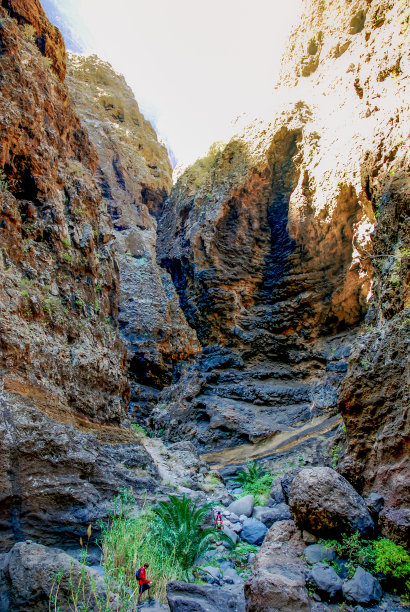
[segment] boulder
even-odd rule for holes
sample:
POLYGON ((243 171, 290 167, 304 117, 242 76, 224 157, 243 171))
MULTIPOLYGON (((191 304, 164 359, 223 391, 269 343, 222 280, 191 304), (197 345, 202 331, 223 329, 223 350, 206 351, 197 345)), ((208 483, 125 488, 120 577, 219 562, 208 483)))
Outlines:
POLYGON ((337 536, 344 532, 352 532, 359 530, 362 535, 369 536, 374 532, 374 523, 362 497, 358 494, 348 481, 331 468, 327 467, 301 469, 292 482, 289 497, 290 509, 297 525, 301 528, 323 536, 337 536))
POLYGON ((249 518, 244 521, 242 530, 240 535, 241 539, 253 545, 261 545, 263 541, 268 530, 266 526, 262 522, 257 519, 253 518, 249 518))
POLYGON ((301 556, 304 549, 304 544, 298 531, 293 521, 278 521, 269 529, 262 546, 257 555, 252 573, 244 586, 247 612, 308 612, 312 609, 306 586, 306 575, 305 566, 301 556))
POLYGON ((222 576, 221 572, 219 568, 214 566, 206 566, 202 568, 201 567, 203 580, 211 584, 220 584, 222 580, 222 576))
POLYGON ((215 586, 186 583, 179 581, 174 581, 167 584, 166 590, 168 602, 171 612, 221 612, 221 610, 232 612, 245 612, 245 605, 242 584, 217 588, 215 586))
POLYGON ((336 557, 335 551, 318 544, 314 544, 306 547, 305 552, 305 557, 309 563, 313 564, 322 562, 323 561, 333 561, 336 557))
POLYGON ((370 513, 373 519, 374 519, 379 515, 383 508, 384 504, 384 499, 382 495, 372 492, 368 497, 364 499, 366 506, 370 513))
POLYGON ((238 516, 244 515, 249 518, 252 514, 254 506, 254 495, 247 495, 233 502, 228 506, 228 511, 232 512, 238 516))
POLYGON ((343 582, 334 569, 327 564, 323 563, 316 563, 313 567, 307 578, 314 586, 321 598, 327 601, 335 601, 341 599, 342 595, 343 582))
POLYGON ((289 504, 289 495, 291 486, 296 476, 301 470, 301 468, 294 468, 288 472, 284 474, 284 475, 281 479, 281 486, 283 494, 285 499, 284 501, 289 504))
POLYGON ((277 477, 272 483, 270 493, 270 497, 268 501, 267 506, 271 507, 274 505, 279 504, 286 503, 286 500, 283 491, 280 477, 277 477))
POLYGON ((227 526, 224 526, 223 528, 223 532, 230 537, 234 545, 237 543, 238 539, 238 534, 227 526))
MULTIPOLYGON (((60 612, 67 612, 73 609, 73 604, 70 596, 71 590, 70 583, 71 579, 75 589, 80 582, 82 567, 78 561, 68 555, 64 551, 34 543, 18 542, 2 560, 0 572, 0 599, 2 612, 25 612, 29 610, 48 610, 50 594, 58 589, 58 602, 57 606, 60 612), (61 572, 61 579, 57 582, 56 577, 57 572, 61 572)), ((107 602, 106 584, 102 575, 94 569, 87 567, 85 571, 84 587, 81 591, 78 606, 80 607, 83 600, 82 593, 89 610, 100 610, 97 599, 107 602), (90 585, 94 582, 95 588, 90 585)), ((108 606, 114 610, 119 603, 118 597, 110 593, 108 606)))
POLYGON ((303 541, 304 541, 306 545, 311 545, 317 543, 317 539, 316 536, 305 530, 303 530, 302 535, 303 541))
POLYGON ((225 571, 224 569, 223 577, 223 581, 228 584, 239 584, 243 585, 244 581, 238 574, 234 568, 229 567, 225 571))
POLYGON ((284 503, 280 503, 272 507, 261 506, 257 506, 254 508, 252 516, 257 519, 264 523, 268 528, 271 527, 274 522, 282 520, 291 520, 292 516, 288 505, 284 503))
POLYGON ((358 567, 352 579, 343 584, 343 594, 348 602, 367 605, 379 602, 382 596, 382 589, 377 579, 362 568, 358 567))

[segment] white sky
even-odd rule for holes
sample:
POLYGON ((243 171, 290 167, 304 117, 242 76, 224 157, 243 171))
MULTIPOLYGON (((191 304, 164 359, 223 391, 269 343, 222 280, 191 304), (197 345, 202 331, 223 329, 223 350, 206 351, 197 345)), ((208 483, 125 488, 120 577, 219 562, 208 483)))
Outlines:
POLYGON ((279 75, 280 57, 291 27, 298 17, 301 0, 161 0, 50 0, 44 2, 45 10, 52 3, 60 13, 68 27, 83 42, 86 52, 93 52, 111 63, 116 70, 122 73, 133 90, 143 113, 154 122, 159 135, 171 148, 179 162, 190 163, 206 152, 214 140, 223 140, 228 137, 230 121, 243 112, 257 113, 259 107, 268 104, 279 75))

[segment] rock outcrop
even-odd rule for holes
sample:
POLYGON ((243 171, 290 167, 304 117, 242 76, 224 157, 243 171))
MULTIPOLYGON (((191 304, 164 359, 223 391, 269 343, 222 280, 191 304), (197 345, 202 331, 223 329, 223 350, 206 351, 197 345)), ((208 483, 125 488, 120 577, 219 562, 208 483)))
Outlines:
POLYGON ((50 548, 34 543, 18 542, 12 549, 0 562, 0 609, 4 612, 24 612, 28 610, 44 611, 49 610, 50 603, 62 612, 69 612, 72 608, 73 594, 78 589, 78 606, 85 606, 90 610, 98 610, 101 602, 113 609, 120 605, 117 596, 112 593, 107 593, 107 586, 104 579, 95 569, 89 568, 84 569, 79 562, 68 555, 62 550, 50 548))
POLYGON ((307 612, 311 609, 311 605, 305 584, 306 580, 306 571, 300 556, 304 549, 304 545, 293 521, 281 521, 274 524, 268 532, 261 548, 257 555, 253 572, 245 584, 246 612, 265 612, 294 611, 307 612))
POLYGON ((156 391, 178 379, 185 360, 193 359, 200 349, 194 330, 190 328, 180 307, 179 299, 169 273, 158 265, 156 259, 157 219, 161 212, 163 203, 171 187, 171 168, 166 148, 159 143, 151 125, 140 112, 132 92, 122 76, 115 73, 111 66, 94 56, 87 57, 70 54, 69 58, 67 84, 82 120, 98 153, 99 181, 103 191, 103 203, 111 217, 116 240, 115 245, 120 267, 119 319, 120 331, 128 349, 129 373, 132 384, 131 410, 135 407, 139 418, 148 414, 155 404, 156 391))

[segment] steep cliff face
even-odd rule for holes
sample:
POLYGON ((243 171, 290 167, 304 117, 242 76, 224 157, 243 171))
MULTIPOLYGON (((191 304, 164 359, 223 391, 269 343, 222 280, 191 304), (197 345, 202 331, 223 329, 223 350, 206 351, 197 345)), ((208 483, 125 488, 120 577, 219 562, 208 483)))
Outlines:
POLYGON ((33 536, 48 543, 78 544, 78 535, 88 523, 106 516, 110 499, 123 486, 133 486, 136 492, 156 488, 151 476, 157 473, 133 432, 120 428, 130 391, 126 375, 126 352, 117 330, 119 275, 113 248, 114 237, 109 217, 102 206, 102 194, 93 175, 97 168, 97 153, 75 113, 65 85, 61 81, 65 72, 63 43, 58 31, 49 23, 37 1, 21 2, 3 2, 0 11, 1 74, 0 85, 0 198, 1 212, 0 291, 1 367, 2 380, 0 433, 2 478, 0 488, 1 549, 10 547, 13 541, 33 536), (136 464, 146 470, 143 476, 133 470, 136 464))
POLYGON ((119 316, 120 332, 128 347, 129 369, 132 385, 131 409, 137 401, 139 415, 151 406, 150 397, 156 394, 155 390, 171 383, 182 362, 195 356, 200 347, 193 329, 189 327, 179 304, 179 299, 169 274, 156 263, 157 218, 161 211, 163 202, 171 187, 171 167, 165 147, 159 143, 151 125, 140 112, 132 92, 121 76, 115 73, 111 67, 94 56, 88 58, 70 55, 67 84, 83 121, 87 126, 92 141, 98 152, 98 166, 105 204, 112 219, 120 268, 119 316))
MULTIPOLYGON (((306 430, 318 417, 329 432, 328 416, 340 409, 346 421, 351 461, 345 468, 360 486, 372 487, 369 476, 379 461, 380 479, 385 474, 385 488, 404 501, 403 477, 408 471, 403 455, 408 439, 408 425, 393 427, 394 415, 387 416, 390 404, 400 397, 394 413, 406 416, 405 382, 394 383, 396 375, 404 376, 404 315, 399 314, 408 304, 407 272, 408 170, 406 139, 408 128, 408 57, 405 45, 409 15, 404 2, 379 4, 308 1, 284 57, 281 83, 276 92, 276 105, 268 116, 250 124, 224 147, 216 148, 186 171, 172 191, 160 221, 159 258, 172 275, 187 317, 205 348, 194 379, 164 394, 171 407, 168 414, 158 416, 172 436, 196 436, 203 450, 216 450, 250 441, 260 448, 260 456, 284 456, 277 441, 285 439, 282 448, 306 438, 306 430), (369 355, 376 338, 366 340, 363 322, 370 300, 372 321, 399 318, 379 331, 377 355, 381 351, 377 376, 384 381, 385 394, 380 394, 371 380, 364 381, 365 372, 356 371, 359 348, 365 342, 369 355), (351 365, 338 404, 337 390, 348 368, 346 359, 354 346, 351 365), (392 350, 394 367, 390 368, 381 337, 392 350), (384 447, 389 425, 394 432, 391 451, 384 447), (359 396, 362 407, 360 420, 355 415, 359 396), (373 408, 365 407, 370 388, 373 408), (397 340, 391 339, 391 326, 397 330, 397 340), (375 439, 375 447, 370 456, 366 454, 375 439), (399 461, 400 470, 390 469, 399 461)), ((254 455, 249 443, 227 454, 212 455, 223 463, 254 455)))

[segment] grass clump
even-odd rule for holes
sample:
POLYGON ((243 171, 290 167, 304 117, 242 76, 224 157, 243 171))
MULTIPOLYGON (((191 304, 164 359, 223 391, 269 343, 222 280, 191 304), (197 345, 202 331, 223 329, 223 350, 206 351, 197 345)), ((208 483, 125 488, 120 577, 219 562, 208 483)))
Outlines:
POLYGON ((265 471, 263 467, 257 465, 256 461, 248 462, 246 468, 238 471, 235 479, 242 487, 243 495, 254 495, 256 505, 265 505, 269 497, 271 485, 275 476, 270 473, 265 471))
POLYGON ((385 538, 373 542, 374 562, 375 572, 382 573, 388 580, 392 580, 399 588, 404 586, 408 597, 410 597, 410 556, 403 547, 385 538))
POLYGON ((135 577, 135 571, 145 563, 149 563, 149 571, 148 578, 153 582, 153 591, 152 595, 164 602, 166 601, 166 584, 173 580, 187 580, 196 558, 204 554, 218 540, 224 540, 232 544, 231 538, 213 527, 203 528, 202 525, 207 514, 213 505, 212 503, 202 505, 184 496, 180 498, 170 495, 167 501, 159 502, 155 507, 142 508, 133 519, 126 516, 126 510, 129 501, 124 492, 120 493, 116 507, 116 512, 109 525, 102 528, 102 547, 104 555, 104 566, 108 575, 115 581, 133 590, 137 587, 135 577))

